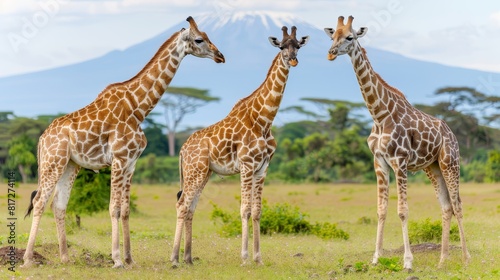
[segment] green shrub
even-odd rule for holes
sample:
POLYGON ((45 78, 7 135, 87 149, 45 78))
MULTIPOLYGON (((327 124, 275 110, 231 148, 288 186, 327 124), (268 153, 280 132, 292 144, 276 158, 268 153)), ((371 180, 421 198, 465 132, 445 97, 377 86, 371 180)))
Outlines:
MULTIPOLYGON (((337 228, 337 224, 323 223, 317 223, 313 225, 305 219, 309 215, 301 212, 299 208, 290 205, 286 203, 277 204, 271 207, 264 201, 262 205, 262 212, 260 224, 260 229, 261 233, 270 235, 275 233, 290 234, 314 234, 323 239, 332 239, 334 238, 346 240, 349 238, 349 234, 342 230, 337 228)), ((218 233, 223 236, 236 236, 241 234, 241 219, 238 213, 227 213, 212 202, 213 209, 211 219, 215 225, 220 225, 220 229, 218 233)))
MULTIPOLYGON (((111 168, 108 168, 102 169, 97 173, 91 170, 85 169, 81 169, 76 178, 73 186, 68 204, 67 211, 68 214, 73 214, 77 217, 74 225, 70 220, 67 228, 68 234, 74 233, 75 226, 79 228, 80 226, 80 217, 83 215, 90 215, 109 210, 111 177, 111 168)), ((130 193, 130 212, 137 212, 137 203, 136 205, 137 195, 134 193, 130 193)))
POLYGON ((357 222, 358 224, 362 224, 367 225, 374 223, 373 219, 369 218, 369 217, 364 216, 360 218, 359 218, 357 222))
POLYGON ((488 152, 488 160, 486 164, 486 171, 485 169, 486 176, 485 181, 488 182, 500 182, 500 151, 494 150, 488 152))
MULTIPOLYGON (((434 241, 441 242, 442 230, 442 224, 440 220, 433 221, 429 218, 419 222, 410 221, 409 226, 409 235, 410 243, 417 243, 434 241)), ((450 240, 455 241, 459 241, 459 235, 458 226, 454 225, 450 228, 450 240)))
POLYGON ((232 214, 224 211, 215 204, 211 202, 211 203, 214 208, 211 214, 211 219, 216 226, 220 220, 220 230, 217 232, 222 236, 228 237, 232 236, 236 236, 241 234, 241 220, 240 216, 236 213, 232 214))
POLYGON ((398 257, 389 258, 381 257, 378 260, 379 265, 375 267, 381 272, 386 271, 388 271, 397 272, 402 270, 403 268, 400 263, 400 261, 398 257))
POLYGON ((305 219, 308 215, 300 212, 298 207, 293 207, 287 203, 277 204, 273 207, 269 207, 265 200, 264 200, 262 211, 261 224, 260 222, 261 229, 261 233, 264 234, 283 233, 287 234, 298 233, 308 233, 311 229, 311 224, 307 221, 305 219))
POLYGON ((338 229, 336 224, 332 224, 327 222, 325 223, 319 224, 321 223, 316 223, 312 229, 312 233, 319 237, 323 239, 337 239, 348 240, 349 238, 349 234, 341 229, 338 229))
POLYGON ((462 167, 461 168, 461 179, 465 182, 476 182, 480 183, 485 181, 486 173, 486 163, 484 162, 477 161, 473 161, 468 164, 462 167))

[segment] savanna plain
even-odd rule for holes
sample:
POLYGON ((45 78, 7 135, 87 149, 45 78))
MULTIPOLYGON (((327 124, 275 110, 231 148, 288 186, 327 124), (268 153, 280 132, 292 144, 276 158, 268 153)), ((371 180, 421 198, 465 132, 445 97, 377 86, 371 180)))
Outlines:
MULTIPOLYGON (((5 263, 0 264, 0 278, 5 279, 284 279, 406 279, 412 276, 422 279, 500 279, 500 184, 462 184, 460 188, 464 211, 464 223, 467 242, 472 258, 468 266, 463 265, 459 241, 453 241, 449 259, 441 269, 437 268, 440 255, 439 249, 414 251, 413 272, 370 264, 374 248, 377 223, 376 184, 287 184, 267 181, 264 191, 264 198, 269 205, 285 203, 298 207, 310 223, 332 222, 349 234, 349 240, 333 239, 325 240, 313 235, 298 234, 294 235, 274 234, 261 236, 261 249, 264 265, 257 265, 252 263, 242 266, 240 257, 241 237, 225 237, 218 234, 220 225, 211 219, 214 203, 219 208, 231 213, 239 212, 239 184, 235 181, 212 180, 207 185, 197 206, 193 226, 193 249, 194 265, 182 264, 174 269, 169 260, 172 248, 176 217, 175 203, 178 185, 133 185, 132 191, 137 197, 137 212, 132 213, 130 219, 132 253, 135 263, 123 269, 112 269, 111 252, 111 227, 109 215, 106 211, 92 216, 82 216, 80 229, 74 224, 74 216, 67 217, 67 226, 70 262, 63 265, 59 259, 56 230, 50 207, 44 213, 34 249, 46 259, 41 264, 30 268, 20 268, 21 262, 17 263, 15 272, 11 272, 5 263)), ((408 188, 410 221, 441 220, 441 212, 431 184, 414 183, 408 188)), ((391 184, 389 206, 384 239, 385 257, 402 266, 402 242, 401 225, 397 213, 397 202, 395 186, 391 184)), ((31 191, 37 187, 33 184, 21 184, 16 190, 16 211, 18 218, 16 225, 17 247, 25 249, 32 218, 23 219, 31 191)), ((0 194, 0 248, 7 245, 7 193, 3 190, 0 194)), ((452 226, 457 224, 453 218, 452 226)))

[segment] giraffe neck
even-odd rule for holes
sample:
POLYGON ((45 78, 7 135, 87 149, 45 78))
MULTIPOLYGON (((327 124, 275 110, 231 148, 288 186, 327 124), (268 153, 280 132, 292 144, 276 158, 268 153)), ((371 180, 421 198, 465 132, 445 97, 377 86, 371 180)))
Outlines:
POLYGON ((250 120, 259 125, 265 130, 270 128, 279 108, 285 88, 289 72, 289 67, 284 61, 281 52, 275 57, 264 81, 257 90, 256 90, 249 96, 241 100, 235 107, 239 111, 243 111, 250 115, 250 120))
POLYGON ((127 99, 132 111, 131 113, 142 123, 148 114, 152 111, 161 98, 174 76, 182 60, 186 55, 184 43, 182 37, 185 30, 173 34, 159 49, 153 57, 139 73, 131 79, 119 84, 125 86, 125 94, 122 98, 127 99))
POLYGON ((398 105, 410 105, 404 96, 399 90, 388 85, 373 69, 367 57, 365 49, 361 47, 356 40, 353 50, 349 53, 358 82, 366 105, 375 123, 379 124, 392 118, 387 118, 396 113, 398 106, 394 106, 398 103, 398 105))

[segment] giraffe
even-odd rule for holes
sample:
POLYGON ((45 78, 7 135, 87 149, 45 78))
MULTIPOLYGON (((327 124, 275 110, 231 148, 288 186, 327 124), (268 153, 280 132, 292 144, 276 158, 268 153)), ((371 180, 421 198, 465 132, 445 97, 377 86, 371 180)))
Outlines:
POLYGON ((328 60, 334 60, 338 55, 349 54, 365 103, 374 121, 371 133, 367 140, 370 149, 374 156, 374 167, 377 179, 378 195, 378 222, 375 252, 372 263, 376 264, 382 253, 383 231, 387 213, 390 167, 394 172, 397 183, 398 201, 398 212, 402 225, 404 248, 404 269, 412 270, 413 257, 410 246, 407 226, 409 210, 407 202, 407 172, 424 171, 431 181, 442 210, 442 246, 439 267, 449 257, 449 242, 450 226, 452 215, 456 217, 458 224, 464 263, 470 261, 470 255, 467 249, 462 222, 463 218, 461 200, 459 194, 459 146, 455 136, 446 123, 415 108, 408 102, 403 93, 386 83, 373 69, 368 59, 365 49, 360 46, 358 39, 364 36, 367 32, 367 27, 361 27, 358 31, 354 31, 352 27, 353 16, 350 16, 344 26, 344 17, 339 16, 336 31, 331 28, 325 28, 325 32, 334 41, 327 55, 328 60))
POLYGON ((92 103, 81 109, 54 120, 40 137, 38 146, 39 174, 38 189, 32 193, 33 197, 26 216, 33 210, 33 219, 29 239, 24 257, 24 267, 32 266, 34 244, 41 217, 49 198, 55 190, 52 206, 56 222, 61 262, 69 262, 65 230, 65 215, 71 189, 76 176, 81 167, 97 171, 105 167, 111 166, 111 192, 109 210, 112 227, 112 256, 114 268, 123 267, 120 255, 119 233, 118 228, 120 218, 122 225, 125 264, 133 264, 130 246, 129 213, 130 191, 131 181, 136 162, 148 143, 140 125, 158 102, 173 78, 183 58, 189 54, 199 57, 212 59, 217 63, 225 62, 224 56, 211 42, 205 33, 200 31, 192 17, 187 17, 190 27, 174 33, 159 49, 154 56, 139 73, 129 80, 107 86, 92 103))
POLYGON ((283 38, 280 42, 276 37, 269 37, 272 46, 280 48, 280 53, 275 57, 264 81, 252 94, 238 101, 227 116, 220 121, 206 128, 193 133, 182 146, 180 153, 181 190, 178 194, 177 211, 177 219, 173 249, 171 260, 174 267, 179 266, 179 253, 182 231, 185 226, 185 238, 184 261, 188 264, 192 264, 191 250, 192 236, 192 220, 199 197, 209 178, 213 172, 222 176, 240 173, 241 179, 241 199, 242 243, 241 255, 244 265, 248 259, 249 218, 252 217, 253 229, 253 260, 258 264, 262 264, 260 249, 260 225, 262 192, 268 165, 276 148, 276 143, 271 133, 272 123, 278 111, 288 77, 290 67, 294 67, 298 64, 297 55, 298 49, 306 44, 309 37, 296 38, 296 27, 292 26, 290 36, 287 27, 282 26, 283 38))

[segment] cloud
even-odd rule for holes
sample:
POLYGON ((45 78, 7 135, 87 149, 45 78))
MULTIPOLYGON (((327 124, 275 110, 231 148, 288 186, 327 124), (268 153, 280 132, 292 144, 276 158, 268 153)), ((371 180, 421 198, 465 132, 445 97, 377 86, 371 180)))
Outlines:
POLYGON ((490 15, 490 19, 494 25, 495 27, 500 28, 500 11, 497 11, 495 12, 490 15))
POLYGON ((32 14, 44 9, 56 7, 58 9, 60 8, 62 14, 98 15, 134 12, 145 12, 167 10, 171 11, 178 8, 197 7, 203 6, 206 2, 198 0, 171 0, 167 2, 163 0, 24 0, 20 1, 0 0, 0 15, 11 16, 24 16, 32 14))

